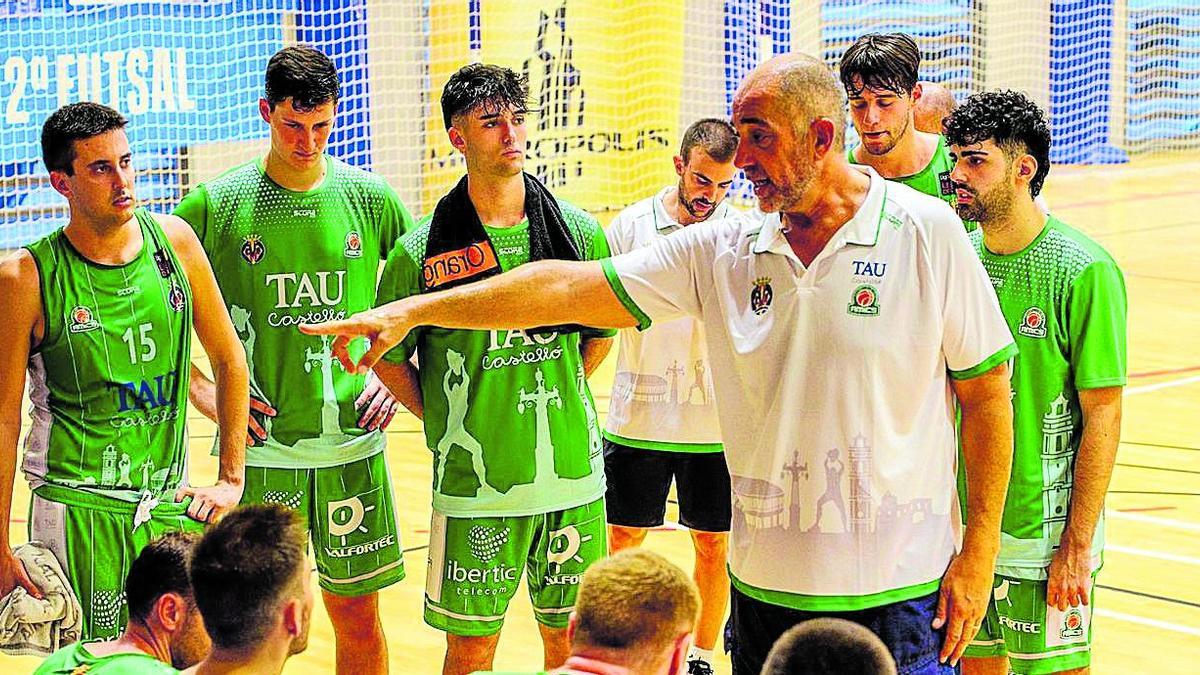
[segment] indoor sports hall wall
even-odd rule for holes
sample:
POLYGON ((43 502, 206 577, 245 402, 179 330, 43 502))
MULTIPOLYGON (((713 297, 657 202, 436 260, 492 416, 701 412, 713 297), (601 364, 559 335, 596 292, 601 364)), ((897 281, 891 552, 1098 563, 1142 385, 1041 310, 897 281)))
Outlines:
POLYGON ((948 86, 960 99, 979 89, 1005 87, 1026 91, 1050 110, 1055 138, 1054 161, 1062 163, 1121 163, 1134 155, 1200 148, 1200 4, 1192 0, 684 0, 653 2, 609 0, 177 0, 166 2, 74 0, 0 0, 0 249, 20 245, 63 223, 66 205, 45 180, 38 142, 41 121, 58 106, 78 100, 99 100, 127 114, 139 172, 138 195, 157 210, 168 210, 190 186, 260 152, 267 132, 256 111, 266 59, 278 48, 296 42, 315 44, 335 58, 345 85, 331 153, 386 175, 415 213, 427 211, 463 170, 445 138, 438 102, 441 85, 452 71, 471 60, 495 62, 529 73, 532 97, 542 113, 531 119, 528 168, 563 196, 592 211, 618 210, 672 178, 670 162, 681 128, 701 116, 725 116, 739 81, 761 58, 793 50, 819 54, 832 64, 862 32, 902 30, 916 36, 926 57, 922 76, 948 86))

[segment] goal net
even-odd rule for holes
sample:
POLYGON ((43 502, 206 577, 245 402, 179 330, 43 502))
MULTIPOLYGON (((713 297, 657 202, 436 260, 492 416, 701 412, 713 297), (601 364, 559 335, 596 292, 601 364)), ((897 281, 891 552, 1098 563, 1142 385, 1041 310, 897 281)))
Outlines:
MULTIPOLYGON (((264 151, 268 130, 256 112, 266 61, 278 48, 295 43, 313 44, 335 59, 343 84, 337 128, 329 146, 332 155, 385 175, 414 213, 426 213, 465 169, 445 138, 438 101, 444 80, 461 65, 475 60, 498 63, 527 73, 539 113, 531 117, 527 167, 562 197, 596 213, 622 208, 674 179, 671 162, 681 131, 698 117, 724 116, 743 76, 765 57, 791 51, 811 53, 835 65, 844 49, 866 32, 904 31, 914 36, 924 53, 922 78, 946 85, 960 100, 975 91, 1005 87, 1025 91, 1049 111, 1054 135, 1053 161, 1061 163, 1121 163, 1134 155, 1200 147, 1200 5, 1193 0, 675 0, 629 2, 614 0, 236 0, 0 0, 0 249, 19 246, 64 223, 66 202, 52 190, 40 159, 39 127, 54 108, 78 100, 96 100, 124 112, 139 174, 137 196, 153 210, 168 211, 190 187, 264 151)), ((741 185, 733 195, 744 203, 751 198, 741 185)))

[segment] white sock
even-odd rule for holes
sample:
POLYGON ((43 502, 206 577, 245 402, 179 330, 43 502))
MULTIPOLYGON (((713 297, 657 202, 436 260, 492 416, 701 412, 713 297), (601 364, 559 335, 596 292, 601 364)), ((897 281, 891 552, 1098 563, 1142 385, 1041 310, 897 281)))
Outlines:
POLYGON ((699 659, 711 665, 713 658, 714 650, 710 649, 707 650, 701 649, 694 645, 692 645, 688 655, 688 661, 699 659))

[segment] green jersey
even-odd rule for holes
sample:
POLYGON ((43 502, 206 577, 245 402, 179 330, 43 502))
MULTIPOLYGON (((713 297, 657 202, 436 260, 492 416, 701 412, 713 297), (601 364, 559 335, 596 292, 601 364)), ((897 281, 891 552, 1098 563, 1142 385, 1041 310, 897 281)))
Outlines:
MULTIPOLYGON (((944 136, 939 135, 936 148, 928 164, 919 172, 908 176, 888 179, 907 185, 925 194, 939 198, 948 203, 952 207, 956 206, 957 200, 953 183, 950 178, 950 174, 954 167, 954 162, 951 158, 944 136)), ((963 221, 967 231, 974 231, 979 226, 973 221, 963 221)), ((849 161, 853 164, 862 164, 855 157, 854 149, 852 147, 848 152, 849 161)))
MULTIPOLYGON (((998 565, 1005 575, 1043 579, 1066 522, 1072 493, 1074 465, 1083 430, 1078 390, 1125 385, 1126 379, 1126 293, 1122 274, 1110 254, 1084 235, 1050 215, 1042 233, 1021 252, 1001 256, 988 252, 980 230, 970 237, 995 288, 1002 309, 1019 349, 1012 371, 1015 449, 1012 473, 1002 521, 1002 542, 998 565)), ((1099 523, 1092 551, 1097 563, 1103 544, 1103 522, 1099 523)))
MULTIPOLYGON (((520 330, 452 330, 427 326, 418 328, 383 358, 399 364, 418 353, 426 439, 435 456, 433 503, 435 510, 449 516, 521 516, 557 511, 592 502, 604 494, 602 444, 595 406, 585 380, 580 350, 581 333, 531 333, 520 330)), ((380 285, 380 304, 419 293, 431 217, 427 217, 390 255, 380 285)), ((601 259, 610 254, 603 231, 592 216, 560 200, 561 211, 584 259, 601 259)), ((504 272, 529 261, 528 221, 510 228, 485 228, 504 272)))
POLYGON ((301 193, 284 189, 267 176, 261 160, 244 164, 189 192, 174 212, 192 225, 206 251, 248 359, 252 395, 271 405, 279 415, 262 420, 269 437, 263 445, 247 449, 247 466, 283 468, 318 468, 354 462, 383 450, 387 442, 382 431, 367 432, 356 425, 359 415, 354 403, 364 386, 365 377, 343 371, 331 352, 331 338, 301 335, 296 326, 342 318, 373 307, 379 266, 412 219, 384 178, 327 157, 325 178, 319 187, 301 193))
POLYGON ((86 643, 79 642, 60 649, 50 656, 34 671, 34 675, 107 675, 176 675, 179 671, 149 655, 144 653, 122 653, 99 657, 93 656, 86 648, 86 643))
POLYGON ((46 484, 89 491, 127 501, 139 501, 145 493, 165 500, 177 490, 186 472, 186 408, 190 361, 192 306, 190 283, 160 226, 146 210, 135 210, 143 241, 142 251, 125 265, 107 266, 86 259, 75 249, 61 229, 26 247, 38 265, 45 334, 28 359, 32 424, 26 443, 23 470, 35 489, 46 484))

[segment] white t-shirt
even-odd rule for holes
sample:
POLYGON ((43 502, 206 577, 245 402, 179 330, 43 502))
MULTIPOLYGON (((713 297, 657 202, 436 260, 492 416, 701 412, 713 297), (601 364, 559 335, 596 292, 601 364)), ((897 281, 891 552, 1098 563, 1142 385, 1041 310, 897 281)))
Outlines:
POLYGON ((652 246, 602 261, 612 287, 643 327, 685 315, 697 316, 704 327, 733 493, 730 565, 734 583, 743 592, 762 601, 813 611, 847 611, 898 602, 934 592, 957 545, 961 528, 955 478, 957 453, 950 377, 967 378, 984 373, 1015 355, 1015 347, 987 277, 957 216, 946 203, 880 177, 868 167, 855 167, 871 178, 866 201, 805 269, 781 233, 778 214, 754 225, 733 219, 693 226, 652 246))
MULTIPOLYGON (((621 331, 617 367, 604 434, 609 440, 632 447, 683 452, 720 452, 721 440, 710 367, 700 323, 690 316, 659 323, 644 331, 626 329, 621 331)), ((662 200, 672 188, 668 186, 654 196, 635 203, 618 214, 608 226, 606 234, 611 252, 615 255, 647 247, 685 227, 670 217, 662 200)), ((723 201, 705 222, 711 223, 742 216, 723 201)))

